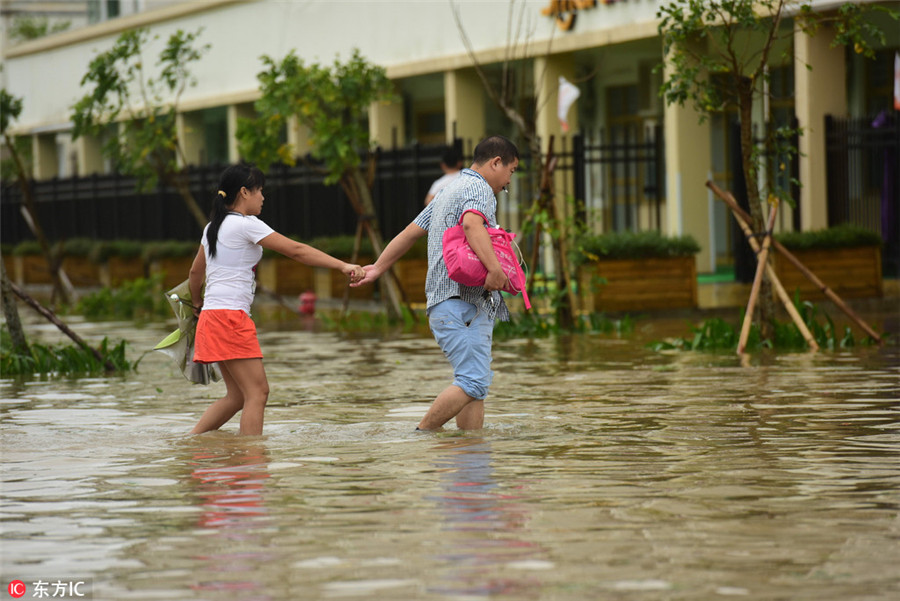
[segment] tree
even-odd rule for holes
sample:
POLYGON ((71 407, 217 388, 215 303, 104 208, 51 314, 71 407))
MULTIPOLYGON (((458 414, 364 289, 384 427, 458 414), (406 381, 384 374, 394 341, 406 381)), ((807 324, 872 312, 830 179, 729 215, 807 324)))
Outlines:
POLYGON ((53 284, 52 298, 61 300, 65 305, 76 299, 74 289, 62 269, 61 264, 62 257, 53 251, 42 226, 32 188, 28 170, 22 157, 16 140, 9 130, 10 125, 21 114, 22 100, 8 93, 5 88, 0 93, 0 134, 3 138, 12 166, 11 171, 15 173, 22 192, 23 203, 22 212, 26 222, 39 244, 46 260, 53 284))
MULTIPOLYGON (((663 39, 663 53, 666 66, 660 93, 668 104, 690 102, 702 121, 712 112, 736 107, 739 118, 742 167, 754 230, 759 233, 766 229, 762 202, 780 194, 792 206, 794 199, 769 185, 761 189, 759 177, 764 150, 777 147, 796 155, 797 148, 784 148, 789 132, 783 128, 772 130, 760 146, 754 141, 752 119, 755 105, 765 95, 765 82, 776 52, 793 38, 793 28, 783 26, 790 17, 805 33, 814 34, 822 25, 832 25, 836 33, 832 45, 848 45, 858 53, 870 57, 875 55, 870 40, 884 41, 884 34, 864 17, 865 10, 884 10, 880 7, 869 7, 848 3, 828 15, 815 12, 809 0, 679 0, 661 6, 657 15, 660 19, 659 31, 663 39)), ((770 339, 774 304, 767 285, 760 293, 760 327, 764 338, 770 339)))
POLYGON ((45 36, 64 31, 69 29, 71 22, 67 20, 51 23, 47 17, 39 16, 19 16, 13 20, 9 30, 9 39, 15 42, 23 42, 40 38, 45 36))
MULTIPOLYGON (((531 54, 530 43, 531 33, 524 21, 526 6, 522 7, 516 17, 513 0, 510 4, 506 49, 500 67, 500 79, 492 78, 479 60, 462 24, 458 6, 452 5, 454 18, 470 59, 487 95, 510 121, 528 146, 531 163, 528 168, 538 176, 538 191, 528 212, 525 229, 534 234, 534 244, 531 261, 532 266, 536 263, 543 230, 548 233, 552 242, 555 280, 558 296, 555 304, 557 323, 561 328, 571 328, 574 323, 575 295, 572 271, 568 259, 574 233, 581 228, 579 223, 570 223, 565 214, 565 204, 555 199, 554 180, 555 159, 553 150, 554 142, 552 136, 547 142, 546 155, 537 132, 538 117, 551 99, 538 97, 537 91, 542 85, 540 74, 531 91, 522 84, 528 79, 524 71, 531 64, 524 59, 531 54)), ((545 52, 549 56, 552 37, 545 52)))
MULTIPOLYGON (((376 253, 380 254, 383 245, 371 193, 375 167, 367 123, 368 110, 372 103, 393 100, 393 86, 383 68, 369 64, 355 49, 350 59, 345 62, 336 59, 333 65, 306 64, 292 50, 280 61, 268 56, 261 57, 265 68, 259 75, 261 97, 255 103, 257 118, 239 120, 237 135, 241 155, 264 170, 277 161, 295 165, 297 150, 281 138, 291 118, 296 118, 308 131, 312 157, 324 163, 325 183, 341 185, 359 219, 359 227, 366 231, 376 253), (367 161, 365 176, 362 168, 364 156, 367 161)), ((392 270, 382 283, 387 292, 388 307, 396 316, 400 315, 401 291, 392 270)))
POLYGON ((92 60, 80 84, 92 89, 73 105, 73 140, 86 134, 103 140, 103 154, 114 161, 117 170, 137 177, 139 190, 151 190, 161 181, 176 189, 200 227, 204 227, 207 219, 190 190, 183 147, 178 135, 176 119, 180 99, 185 89, 196 84, 188 66, 202 57, 210 45, 193 46, 203 29, 190 33, 179 30, 170 36, 156 63, 160 72, 153 78, 145 67, 142 51, 150 37, 147 29, 136 29, 123 32, 110 50, 99 54, 92 60))

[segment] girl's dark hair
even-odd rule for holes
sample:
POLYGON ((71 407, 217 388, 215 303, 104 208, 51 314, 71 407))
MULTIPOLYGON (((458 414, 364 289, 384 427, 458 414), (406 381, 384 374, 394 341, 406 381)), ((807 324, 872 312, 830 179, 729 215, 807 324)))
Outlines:
POLYGON ((247 164, 237 164, 228 167, 221 175, 218 188, 214 197, 207 234, 207 240, 210 258, 215 257, 217 242, 218 232, 223 221, 234 204, 241 189, 245 187, 250 191, 265 186, 265 176, 257 167, 247 164))

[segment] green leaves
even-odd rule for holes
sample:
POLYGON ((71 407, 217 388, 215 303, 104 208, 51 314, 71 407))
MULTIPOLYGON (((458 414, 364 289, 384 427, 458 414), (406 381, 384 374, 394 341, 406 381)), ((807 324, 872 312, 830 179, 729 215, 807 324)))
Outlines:
POLYGON ((346 171, 359 165, 362 153, 369 149, 368 110, 373 102, 393 100, 393 87, 383 68, 369 64, 355 49, 350 59, 344 63, 337 59, 332 65, 307 64, 292 51, 280 60, 267 56, 261 58, 265 69, 258 74, 261 96, 255 105, 258 117, 252 120, 240 120, 237 135, 241 154, 264 170, 274 162, 292 158, 302 150, 294 149, 283 140, 283 132, 291 116, 308 130, 312 156, 324 162, 327 173, 325 183, 336 183, 346 171))
POLYGON ((13 120, 17 119, 21 113, 22 107, 22 100, 9 94, 5 88, 0 90, 0 135, 5 135, 13 120))
POLYGON ((176 124, 177 107, 181 92, 195 83, 188 66, 202 57, 210 45, 197 47, 196 42, 203 29, 190 33, 179 30, 170 36, 156 63, 158 77, 149 76, 141 53, 151 37, 147 29, 136 29, 123 32, 110 49, 97 55, 91 62, 80 84, 90 90, 72 106, 73 138, 88 135, 103 139, 103 154, 114 161, 118 170, 137 177, 139 188, 145 190, 154 188, 160 179, 178 170, 177 157, 179 142, 176 124))

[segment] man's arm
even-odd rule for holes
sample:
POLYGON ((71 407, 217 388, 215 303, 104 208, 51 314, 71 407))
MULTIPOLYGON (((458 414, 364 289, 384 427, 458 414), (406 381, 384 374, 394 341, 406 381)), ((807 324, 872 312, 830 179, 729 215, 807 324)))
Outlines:
POLYGON ((508 283, 508 277, 504 271, 494 251, 490 236, 484 226, 484 219, 476 213, 469 211, 464 214, 462 222, 463 230, 470 246, 488 271, 484 286, 485 290, 502 290, 508 283))
POLYGON ((428 231, 411 222, 406 228, 393 239, 384 249, 374 264, 364 267, 366 274, 365 278, 355 283, 351 283, 351 288, 374 282, 379 277, 386 271, 410 249, 416 241, 425 235, 428 231))

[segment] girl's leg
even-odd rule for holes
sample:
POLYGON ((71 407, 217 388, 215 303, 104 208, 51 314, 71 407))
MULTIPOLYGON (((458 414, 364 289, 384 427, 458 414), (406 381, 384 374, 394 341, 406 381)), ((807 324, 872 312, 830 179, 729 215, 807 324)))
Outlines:
POLYGON ((242 393, 243 401, 239 433, 243 435, 258 435, 262 434, 265 407, 267 402, 269 388, 261 357, 254 359, 237 359, 226 362, 229 370, 234 381, 242 393))
POLYGON ((226 395, 212 404, 205 412, 193 429, 190 434, 197 434, 218 429, 233 417, 244 406, 244 396, 241 389, 229 370, 228 362, 220 362, 219 367, 226 385, 226 395))

